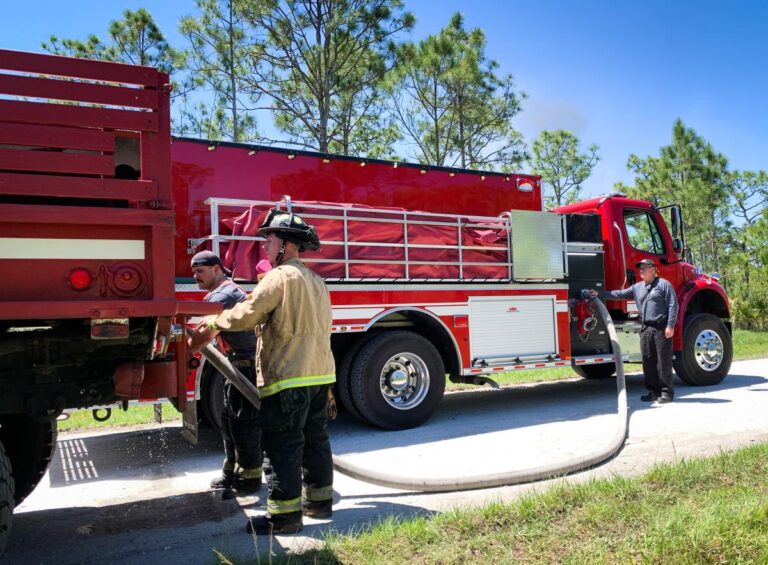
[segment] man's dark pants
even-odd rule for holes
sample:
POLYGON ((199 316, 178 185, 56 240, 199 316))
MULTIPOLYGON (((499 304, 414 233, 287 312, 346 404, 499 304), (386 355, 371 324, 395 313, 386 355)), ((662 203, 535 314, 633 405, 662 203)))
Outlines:
MULTIPOLYGON (((222 415, 222 430, 226 459, 232 462, 237 462, 243 469, 254 470, 262 467, 263 455, 261 443, 262 433, 257 421, 258 411, 232 384, 225 380, 224 385, 224 403, 222 415)), ((255 384, 255 368, 251 365, 239 364, 238 368, 245 377, 255 384)))
POLYGON ((672 365, 673 350, 672 345, 672 338, 665 338, 665 328, 646 325, 642 327, 640 335, 642 360, 645 384, 647 389, 658 396, 665 392, 672 399, 674 395, 672 365))
POLYGON ((327 430, 328 390, 330 385, 318 385, 306 387, 290 388, 262 399, 259 423, 264 432, 263 446, 271 465, 271 473, 268 477, 269 487, 268 511, 272 515, 301 513, 302 487, 305 488, 305 499, 314 502, 330 501, 332 497, 333 467, 330 439, 327 430))

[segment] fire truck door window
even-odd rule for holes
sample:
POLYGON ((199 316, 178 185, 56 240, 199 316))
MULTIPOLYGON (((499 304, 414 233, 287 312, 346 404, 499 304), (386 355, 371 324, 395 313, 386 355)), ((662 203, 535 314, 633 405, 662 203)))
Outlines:
POLYGON ((658 255, 662 255, 664 252, 663 240, 656 224, 651 214, 645 211, 639 211, 627 210, 624 214, 624 219, 627 235, 628 242, 630 246, 637 250, 658 255))

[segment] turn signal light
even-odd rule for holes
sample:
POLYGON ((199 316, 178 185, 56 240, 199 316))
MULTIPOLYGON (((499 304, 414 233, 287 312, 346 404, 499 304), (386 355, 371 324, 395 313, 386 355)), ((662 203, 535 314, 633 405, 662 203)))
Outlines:
POLYGON ((78 268, 70 272, 69 277, 69 284, 72 289, 79 291, 85 290, 91 287, 93 283, 93 278, 90 272, 86 269, 82 268, 78 268))

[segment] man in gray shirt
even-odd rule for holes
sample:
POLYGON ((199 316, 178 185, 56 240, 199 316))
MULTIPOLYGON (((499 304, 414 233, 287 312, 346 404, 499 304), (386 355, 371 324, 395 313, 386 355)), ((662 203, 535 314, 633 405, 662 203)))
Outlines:
MULTIPOLYGON (((677 318, 678 304, 674 288, 668 281, 658 276, 655 263, 649 259, 643 259, 634 266, 640 271, 641 281, 625 289, 606 292, 605 298, 623 300, 634 298, 638 308, 642 325, 640 334, 642 359, 645 385, 649 393, 641 397, 641 401, 665 403, 672 402, 674 397, 672 366, 673 351, 672 346, 672 339, 677 318)), ((589 294, 597 297, 597 292, 593 290, 589 294)))
MULTIPOLYGON (((211 489, 223 489, 222 498, 229 499, 237 495, 252 495, 261 488, 263 468, 262 432, 257 423, 258 411, 230 382, 222 377, 223 403, 221 407, 221 429, 225 451, 222 475, 211 482, 211 489)), ((191 258, 191 267, 195 281, 199 288, 208 291, 203 300, 207 302, 220 302, 226 311, 247 298, 246 293, 229 278, 231 274, 217 255, 210 251, 201 251, 191 258)), ((256 382, 255 356, 256 352, 256 333, 251 331, 225 331, 220 336, 228 350, 228 358, 255 386, 256 382)))

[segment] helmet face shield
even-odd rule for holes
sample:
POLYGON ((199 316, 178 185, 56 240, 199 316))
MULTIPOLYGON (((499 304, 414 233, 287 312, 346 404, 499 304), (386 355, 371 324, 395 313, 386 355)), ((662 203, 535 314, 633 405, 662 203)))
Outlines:
POLYGON ((296 214, 277 209, 271 209, 266 218, 258 230, 258 234, 263 237, 270 233, 274 233, 283 240, 296 244, 300 251, 308 250, 312 251, 320 249, 320 242, 316 232, 313 227, 307 224, 305 220, 296 214))

